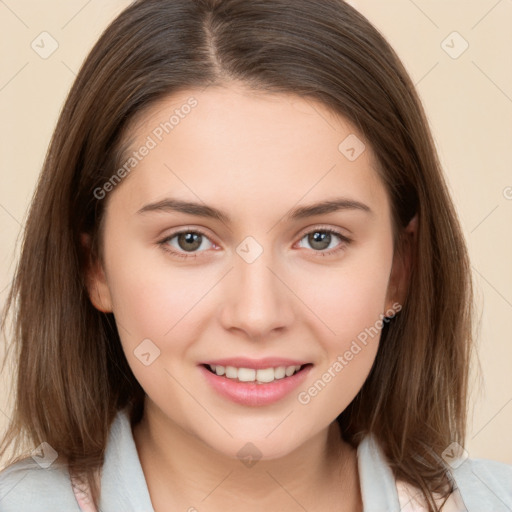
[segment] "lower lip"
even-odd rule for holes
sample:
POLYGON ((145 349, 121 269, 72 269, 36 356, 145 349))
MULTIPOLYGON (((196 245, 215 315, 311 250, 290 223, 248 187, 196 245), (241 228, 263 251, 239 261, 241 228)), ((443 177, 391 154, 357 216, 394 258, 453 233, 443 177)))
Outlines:
POLYGON ((269 383, 262 383, 250 382, 246 383, 214 374, 201 364, 199 368, 208 382, 218 393, 236 403, 249 406, 262 406, 277 402, 283 398, 304 382, 313 365, 309 364, 290 377, 275 380, 269 383))

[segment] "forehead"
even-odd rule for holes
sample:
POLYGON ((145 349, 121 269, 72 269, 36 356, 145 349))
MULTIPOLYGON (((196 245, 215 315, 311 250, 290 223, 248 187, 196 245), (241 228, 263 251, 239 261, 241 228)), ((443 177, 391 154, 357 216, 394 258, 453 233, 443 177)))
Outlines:
POLYGON ((184 90, 162 99, 132 120, 126 140, 131 143, 123 161, 134 160, 128 176, 116 194, 126 187, 125 198, 130 198, 136 208, 142 207, 145 202, 158 200, 170 195, 207 203, 230 205, 241 210, 251 211, 250 205, 269 208, 319 200, 331 195, 348 195, 357 200, 385 205, 386 200, 384 188, 375 169, 375 158, 368 143, 349 121, 331 111, 321 103, 291 94, 261 92, 234 85, 184 90))

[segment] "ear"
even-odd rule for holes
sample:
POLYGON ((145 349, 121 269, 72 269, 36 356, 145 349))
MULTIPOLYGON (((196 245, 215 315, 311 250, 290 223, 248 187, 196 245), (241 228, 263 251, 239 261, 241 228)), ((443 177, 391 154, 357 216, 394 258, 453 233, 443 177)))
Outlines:
POLYGON ((401 240, 401 247, 394 253, 392 268, 388 285, 386 300, 386 311, 393 308, 393 304, 397 303, 401 305, 405 302, 411 273, 413 255, 417 237, 418 219, 416 214, 404 229, 400 236, 401 240))
POLYGON ((99 259, 93 258, 91 250, 91 239, 89 234, 81 233, 80 239, 85 255, 86 264, 84 269, 86 286, 90 300, 94 307, 100 311, 106 313, 112 312, 112 302, 110 292, 102 265, 99 259))

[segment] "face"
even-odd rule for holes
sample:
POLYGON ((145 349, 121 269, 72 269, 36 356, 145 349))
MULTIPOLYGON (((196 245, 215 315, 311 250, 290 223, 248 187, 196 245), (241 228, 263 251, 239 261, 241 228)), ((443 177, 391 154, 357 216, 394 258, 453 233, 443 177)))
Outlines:
POLYGON ((124 169, 96 194, 106 202, 103 237, 103 261, 90 275, 90 298, 101 311, 113 311, 128 362, 146 393, 146 407, 170 425, 182 429, 220 453, 233 457, 249 440, 260 450, 263 459, 284 456, 327 429, 361 389, 377 352, 383 317, 397 311, 397 281, 403 276, 394 259, 391 213, 387 193, 375 169, 371 147, 345 119, 335 116, 323 105, 291 95, 252 92, 238 85, 183 91, 167 98, 141 116, 131 129, 133 143, 124 169))

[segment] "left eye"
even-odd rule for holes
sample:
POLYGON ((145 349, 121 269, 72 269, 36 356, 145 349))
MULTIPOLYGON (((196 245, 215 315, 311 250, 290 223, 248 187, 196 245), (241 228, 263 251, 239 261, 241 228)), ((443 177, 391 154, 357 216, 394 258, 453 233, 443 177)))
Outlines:
POLYGON ((300 242, 306 240, 309 245, 317 252, 321 251, 330 252, 332 251, 325 251, 328 249, 332 249, 342 244, 337 244, 331 245, 337 237, 342 242, 348 243, 350 239, 333 230, 323 229, 317 229, 310 232, 303 236, 300 242))

